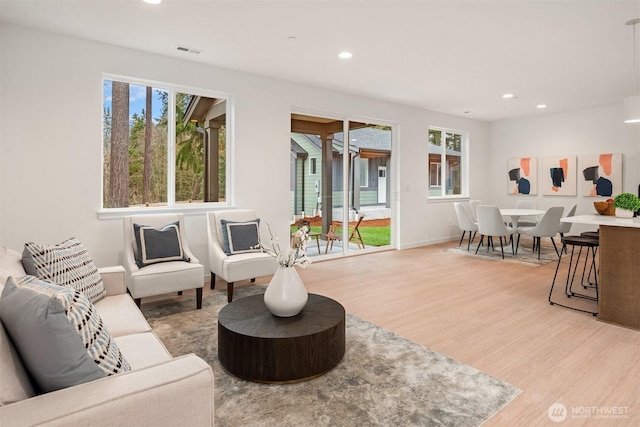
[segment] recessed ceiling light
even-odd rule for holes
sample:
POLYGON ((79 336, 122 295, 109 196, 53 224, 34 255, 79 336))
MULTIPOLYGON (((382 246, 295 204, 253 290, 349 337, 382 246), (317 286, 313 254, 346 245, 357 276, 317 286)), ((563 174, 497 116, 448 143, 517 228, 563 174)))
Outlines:
POLYGON ((293 42, 297 40, 298 39, 294 36, 288 36, 287 39, 288 41, 293 42))
POLYGON ((502 95, 502 98, 505 99, 513 99, 517 97, 514 94, 510 93, 506 93, 502 95))
POLYGON ((345 51, 341 52, 340 52, 338 56, 342 59, 348 59, 352 57, 353 56, 351 52, 345 51))
POLYGON ((547 105, 545 104, 538 104, 536 107, 536 108, 541 109, 547 108, 547 105))
POLYGON ((151 4, 157 5, 155 4, 160 4, 162 0, 142 0, 146 3, 151 4))

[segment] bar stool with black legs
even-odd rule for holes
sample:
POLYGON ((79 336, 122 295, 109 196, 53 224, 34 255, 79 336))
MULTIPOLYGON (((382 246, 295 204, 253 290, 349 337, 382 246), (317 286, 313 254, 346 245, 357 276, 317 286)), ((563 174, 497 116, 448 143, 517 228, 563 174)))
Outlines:
MULTIPOLYGON (((581 283, 583 288, 587 289, 589 287, 594 288, 594 282, 590 278, 592 274, 597 275, 597 271, 593 270, 590 266, 589 273, 587 276, 588 283, 586 285, 583 280, 581 283)), ((580 237, 587 237, 592 238, 597 241, 599 245, 599 230, 594 231, 581 232, 580 237)), ((585 260, 585 266, 586 266, 588 256, 585 260)), ((595 250, 597 252, 599 246, 595 250)), ((583 275, 584 277, 584 272, 583 275)))
POLYGON ((565 295, 568 299, 573 298, 578 298, 590 300, 598 302, 598 288, 596 258, 596 252, 599 245, 599 239, 587 236, 564 236, 561 240, 563 246, 558 261, 548 299, 551 305, 556 305, 578 311, 589 313, 596 316, 598 312, 582 308, 568 305, 553 301, 552 296, 558 272, 562 259, 562 252, 568 252, 566 248, 571 247, 571 251, 565 286, 565 295), (574 291, 573 287, 577 272, 580 268, 580 260, 583 249, 586 249, 585 259, 582 270, 580 283, 584 289, 592 286, 595 290, 595 296, 588 295, 574 291), (589 264, 589 271, 585 285, 585 278, 587 264, 589 264), (593 271, 593 283, 589 277, 593 271), (576 257, 576 247, 578 249, 576 257))

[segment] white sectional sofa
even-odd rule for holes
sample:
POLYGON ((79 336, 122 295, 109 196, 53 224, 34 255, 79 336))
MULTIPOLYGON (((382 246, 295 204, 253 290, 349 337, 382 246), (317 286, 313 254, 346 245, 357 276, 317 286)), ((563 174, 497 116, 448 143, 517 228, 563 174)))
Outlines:
MULTIPOLYGON (((195 355, 189 355, 173 358, 152 330, 142 314, 126 291, 124 269, 120 267, 98 269, 108 295, 95 303, 95 308, 131 367, 130 371, 106 377, 70 387, 38 395, 4 326, 0 324, 0 425, 10 427, 41 425, 88 426, 212 426, 214 418, 213 396, 214 390, 213 372, 207 363, 195 355)), ((25 275, 20 254, 10 249, 0 248, 0 296, 7 277, 25 275)))

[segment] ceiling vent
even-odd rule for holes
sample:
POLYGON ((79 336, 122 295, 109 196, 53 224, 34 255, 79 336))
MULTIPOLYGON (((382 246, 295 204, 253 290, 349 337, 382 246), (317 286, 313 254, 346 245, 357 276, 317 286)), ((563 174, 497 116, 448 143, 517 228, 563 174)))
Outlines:
POLYGON ((176 48, 178 51, 191 53, 195 54, 199 54, 203 51, 200 49, 183 46, 177 46, 176 48))

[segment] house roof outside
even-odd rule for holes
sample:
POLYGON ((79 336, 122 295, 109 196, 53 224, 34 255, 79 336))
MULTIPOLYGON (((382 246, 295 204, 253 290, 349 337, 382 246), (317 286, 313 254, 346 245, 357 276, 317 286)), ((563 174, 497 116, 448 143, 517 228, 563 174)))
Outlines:
POLYGON ((296 157, 306 158, 308 156, 308 152, 293 139, 291 139, 291 151, 296 154, 296 157))
MULTIPOLYGON (((348 133, 351 139, 350 143, 350 147, 361 149, 366 149, 386 151, 391 151, 391 132, 390 130, 367 127, 362 128, 353 129, 348 133)), ((334 141, 342 145, 344 144, 344 134, 341 132, 335 134, 334 141)))

